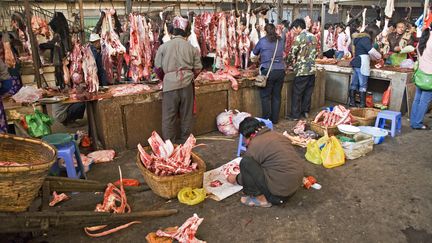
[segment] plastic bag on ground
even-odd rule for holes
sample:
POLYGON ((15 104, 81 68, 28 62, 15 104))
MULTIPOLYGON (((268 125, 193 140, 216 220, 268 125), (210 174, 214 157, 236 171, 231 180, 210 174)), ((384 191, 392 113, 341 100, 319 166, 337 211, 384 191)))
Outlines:
POLYGON ((237 110, 235 110, 236 112, 233 116, 232 120, 234 127, 238 130, 239 130, 239 126, 242 121, 247 117, 251 117, 251 114, 246 112, 241 112, 237 110))
POLYGON ((219 131, 225 135, 230 136, 236 135, 238 134, 238 130, 235 127, 233 123, 233 112, 230 110, 225 110, 225 111, 219 114, 216 119, 217 126, 219 131))
POLYGON ((324 168, 333 168, 344 164, 345 162, 345 156, 344 151, 338 139, 334 136, 331 136, 328 141, 322 150, 321 154, 321 158, 323 163, 324 168))
POLYGON ((313 140, 307 144, 307 151, 305 155, 306 159, 310 162, 316 164, 322 164, 321 152, 322 147, 327 143, 328 139, 329 139, 327 135, 322 137, 318 140, 313 140))

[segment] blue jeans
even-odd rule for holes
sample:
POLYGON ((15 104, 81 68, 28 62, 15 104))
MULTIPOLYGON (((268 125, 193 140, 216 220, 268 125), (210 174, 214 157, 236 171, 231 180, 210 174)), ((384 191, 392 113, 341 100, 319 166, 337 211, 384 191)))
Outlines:
POLYGON ((353 72, 354 71, 351 83, 350 89, 362 92, 366 92, 367 90, 368 80, 368 76, 361 74, 360 68, 353 68, 353 72))
POLYGON ((432 91, 426 91, 422 90, 417 87, 415 97, 413 102, 412 107, 410 118, 410 124, 412 128, 421 128, 423 125, 423 121, 425 113, 426 114, 429 104, 432 100, 432 91))
POLYGON ((336 54, 336 56, 335 56, 337 60, 338 60, 342 59, 344 55, 344 51, 337 51, 336 54))

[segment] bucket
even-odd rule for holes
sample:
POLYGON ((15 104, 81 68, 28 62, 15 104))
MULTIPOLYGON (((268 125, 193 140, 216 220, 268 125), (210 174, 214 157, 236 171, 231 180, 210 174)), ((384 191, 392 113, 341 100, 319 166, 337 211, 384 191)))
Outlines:
POLYGON ((370 126, 359 126, 360 131, 363 133, 373 136, 374 140, 374 144, 381 144, 384 140, 385 136, 389 135, 388 134, 388 131, 384 129, 379 128, 370 126))

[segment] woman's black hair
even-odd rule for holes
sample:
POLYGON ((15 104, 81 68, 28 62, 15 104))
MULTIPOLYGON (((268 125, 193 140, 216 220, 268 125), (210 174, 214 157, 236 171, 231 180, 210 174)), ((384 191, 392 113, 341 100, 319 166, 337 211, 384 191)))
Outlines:
POLYGON ((432 23, 430 26, 423 31, 419 41, 418 48, 420 55, 421 56, 422 56, 425 49, 426 49, 427 43, 429 39, 430 35, 430 28, 432 27, 432 23))
POLYGON ((367 26, 364 31, 366 33, 371 37, 371 41, 373 44, 375 40, 378 35, 381 31, 378 26, 375 25, 375 24, 371 24, 367 26))
POLYGON ((291 27, 291 28, 295 28, 299 27, 304 30, 305 28, 306 30, 306 24, 304 19, 302 19, 298 18, 300 19, 295 19, 292 24, 291 27))
POLYGON ((259 121, 253 117, 247 117, 240 123, 239 127, 239 131, 244 137, 248 138, 259 129, 263 127, 265 127, 265 125, 264 123, 259 121))
POLYGON ((276 40, 280 38, 277 34, 276 31, 275 25, 273 24, 267 24, 264 29, 266 32, 266 38, 271 42, 276 42, 276 40))
POLYGON ((330 23, 326 23, 324 26, 324 29, 327 30, 332 26, 334 26, 330 23))
POLYGON ((286 29, 289 29, 290 27, 290 22, 288 20, 284 20, 280 23, 283 24, 286 29))

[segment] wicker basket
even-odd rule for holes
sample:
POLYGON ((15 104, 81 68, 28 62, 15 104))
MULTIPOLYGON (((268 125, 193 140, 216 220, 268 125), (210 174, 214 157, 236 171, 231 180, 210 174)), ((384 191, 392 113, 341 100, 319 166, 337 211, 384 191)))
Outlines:
MULTIPOLYGON (((328 136, 334 136, 340 134, 341 132, 339 131, 337 126, 331 126, 327 127, 327 128, 318 124, 313 121, 311 121, 310 124, 311 130, 315 132, 321 136, 324 136, 326 128, 327 130, 328 136)), ((357 126, 359 125, 359 121, 358 123, 356 119, 352 124, 353 126, 357 126)))
POLYGON ((327 127, 327 128, 318 124, 313 121, 311 121, 310 124, 311 130, 320 135, 320 136, 324 136, 326 128, 329 136, 331 136, 339 134, 340 132, 337 127, 338 126, 331 126, 327 127))
POLYGON ((351 113, 355 120, 357 122, 362 126, 373 126, 375 123, 376 118, 378 114, 380 111, 379 109, 369 108, 351 108, 351 113))
POLYGON ((0 161, 5 162, 13 162, 27 164, 23 166, 0 166, 0 211, 7 212, 21 212, 26 210, 31 204, 34 199, 37 195, 39 190, 53 163, 56 161, 57 153, 54 147, 40 140, 25 138, 2 134, 0 134, 0 161))
POLYGON ((153 173, 143 166, 138 152, 137 156, 136 163, 142 174, 146 182, 153 192, 159 196, 168 199, 175 198, 180 190, 185 187, 201 188, 203 184, 203 176, 206 169, 206 165, 204 161, 198 156, 192 152, 192 161, 198 164, 198 170, 194 172, 186 174, 181 175, 169 176, 158 176, 153 173))

